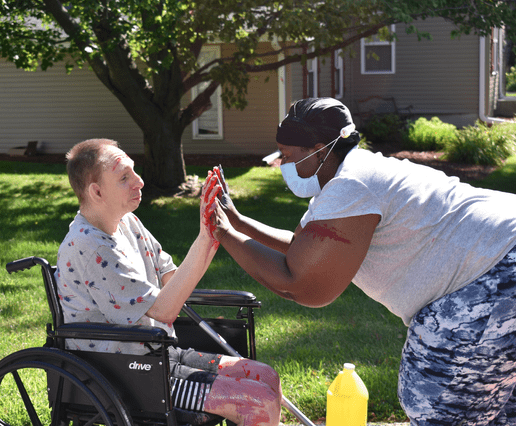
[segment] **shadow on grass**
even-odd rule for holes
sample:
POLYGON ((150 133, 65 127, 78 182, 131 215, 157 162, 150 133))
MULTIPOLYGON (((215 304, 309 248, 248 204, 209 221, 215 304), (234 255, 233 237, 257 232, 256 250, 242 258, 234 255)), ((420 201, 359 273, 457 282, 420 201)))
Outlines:
POLYGON ((13 238, 24 238, 30 234, 31 238, 41 241, 61 241, 66 234, 70 222, 78 208, 77 204, 68 192, 60 184, 37 181, 20 186, 16 186, 4 182, 0 182, 0 190, 2 194, 0 201, 0 224, 4 240, 9 240, 13 238))

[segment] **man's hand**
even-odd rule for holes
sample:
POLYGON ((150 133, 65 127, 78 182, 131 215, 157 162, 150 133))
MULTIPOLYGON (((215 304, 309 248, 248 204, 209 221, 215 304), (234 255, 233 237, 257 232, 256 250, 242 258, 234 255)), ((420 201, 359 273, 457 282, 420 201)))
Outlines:
POLYGON ((218 242, 213 234, 215 227, 211 219, 214 210, 218 200, 217 195, 222 191, 214 171, 209 171, 205 184, 203 186, 201 195, 200 210, 201 232, 207 232, 210 237, 218 247, 218 242))

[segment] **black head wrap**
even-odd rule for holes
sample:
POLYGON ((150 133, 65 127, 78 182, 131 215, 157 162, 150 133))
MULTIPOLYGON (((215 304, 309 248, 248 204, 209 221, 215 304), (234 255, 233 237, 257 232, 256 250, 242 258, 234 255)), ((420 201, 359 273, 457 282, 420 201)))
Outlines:
POLYGON ((350 149, 358 144, 360 140, 360 134, 356 131, 352 132, 348 138, 341 138, 340 133, 341 129, 353 123, 349 109, 338 100, 331 98, 307 98, 295 102, 291 107, 288 114, 278 127, 277 131, 276 140, 280 144, 284 145, 304 147, 313 147, 320 142, 325 145, 337 139, 335 150, 345 149, 347 154, 350 149))

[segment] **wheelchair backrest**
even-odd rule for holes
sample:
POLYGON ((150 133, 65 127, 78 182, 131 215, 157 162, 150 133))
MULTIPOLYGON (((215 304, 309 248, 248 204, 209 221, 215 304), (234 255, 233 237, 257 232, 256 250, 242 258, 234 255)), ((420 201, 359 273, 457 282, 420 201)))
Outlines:
POLYGON ((43 277, 49 308, 51 312, 53 320, 53 325, 54 329, 64 324, 64 318, 63 313, 59 299, 57 288, 57 283, 55 279, 55 274, 57 269, 56 266, 52 266, 48 263, 41 263, 43 277))

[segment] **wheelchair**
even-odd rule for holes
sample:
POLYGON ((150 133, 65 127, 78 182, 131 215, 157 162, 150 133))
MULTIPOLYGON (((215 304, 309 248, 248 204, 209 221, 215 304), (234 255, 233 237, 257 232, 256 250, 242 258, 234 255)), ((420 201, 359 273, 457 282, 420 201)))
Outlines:
MULTIPOLYGON (((42 258, 30 257, 9 263, 6 270, 10 273, 40 265, 52 319, 46 329, 46 343, 41 347, 24 349, 9 355, 0 361, 0 392, 3 396, 2 384, 7 377, 11 376, 32 425, 39 426, 46 424, 53 426, 103 424, 107 426, 189 426, 234 424, 218 416, 179 409, 173 406, 170 396, 168 350, 170 346, 192 347, 200 351, 224 353, 217 341, 210 337, 188 316, 180 316, 174 323, 177 339, 171 337, 160 327, 122 325, 98 323, 64 323, 62 310, 54 276, 55 268, 42 258), (147 355, 134 355, 65 350, 65 342, 67 338, 90 340, 106 340, 143 343, 150 350, 147 355), (46 376, 48 404, 42 416, 34 401, 42 391, 31 389, 32 379, 25 371, 33 371, 46 376)), ((246 358, 256 359, 254 308, 260 308, 261 304, 252 293, 241 291, 215 290, 195 290, 184 305, 190 310, 192 305, 238 308, 235 319, 209 318, 203 320, 233 348, 246 358)), ((9 413, 0 413, 0 426, 12 426, 9 413)))

